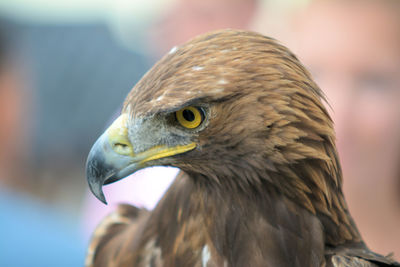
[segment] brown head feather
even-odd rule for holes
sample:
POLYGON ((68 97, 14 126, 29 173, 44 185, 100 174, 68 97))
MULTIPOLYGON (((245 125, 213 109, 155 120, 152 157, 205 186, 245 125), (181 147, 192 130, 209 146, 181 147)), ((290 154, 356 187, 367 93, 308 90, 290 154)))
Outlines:
POLYGON ((127 98, 124 107, 134 117, 141 117, 170 112, 191 104, 206 103, 210 106, 210 117, 209 124, 198 136, 199 149, 187 156, 191 159, 177 166, 190 173, 197 172, 229 187, 253 188, 265 181, 305 208, 323 218, 327 228, 341 228, 341 232, 334 231, 327 239, 332 244, 344 243, 348 240, 360 241, 359 235, 348 214, 341 190, 342 176, 334 142, 333 124, 322 102, 324 96, 307 71, 289 50, 272 39, 255 33, 230 30, 216 32, 198 37, 180 47, 174 49, 156 64, 133 89, 127 98), (235 175, 242 178, 238 181, 227 178, 235 175))

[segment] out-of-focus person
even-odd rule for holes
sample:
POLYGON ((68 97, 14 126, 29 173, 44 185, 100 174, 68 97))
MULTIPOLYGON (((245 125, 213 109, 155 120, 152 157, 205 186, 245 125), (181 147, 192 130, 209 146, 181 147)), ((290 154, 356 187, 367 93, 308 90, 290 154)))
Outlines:
MULTIPOLYGON (((260 1, 254 0, 177 0, 151 25, 147 31, 146 41, 149 51, 153 58, 157 59, 174 47, 183 43, 199 34, 214 30, 225 28, 247 29, 252 25, 253 16, 256 12, 260 1)), ((86 236, 93 232, 97 224, 110 212, 115 209, 115 204, 126 203, 149 209, 153 209, 159 200, 171 184, 178 172, 178 169, 169 167, 154 167, 139 171, 118 184, 114 184, 104 187, 104 191, 108 201, 111 205, 106 207, 93 196, 92 194, 88 193, 87 199, 84 210, 84 218, 83 220, 86 236)))
POLYGON ((179 45, 200 34, 213 30, 228 28, 241 29, 248 29, 252 22, 253 15, 256 13, 260 0, 176 0, 168 10, 157 19, 150 27, 147 38, 151 50, 159 57, 163 55, 173 47, 179 45))
POLYGON ((26 133, 29 123, 27 116, 25 116, 29 111, 28 93, 23 89, 23 85, 21 81, 21 72, 17 71, 16 60, 14 59, 13 52, 11 48, 11 40, 14 36, 9 32, 13 30, 7 30, 5 26, 14 28, 10 22, 6 22, 4 19, 0 19, 1 26, 0 27, 0 149, 0 182, 9 186, 23 188, 23 184, 21 183, 19 178, 23 175, 24 168, 21 168, 20 164, 26 157, 25 153, 28 145, 26 133))
POLYGON ((316 0, 300 12, 292 22, 288 38, 283 38, 310 70, 315 80, 326 94, 329 101, 337 135, 337 143, 344 176, 344 191, 351 212, 367 244, 372 250, 385 254, 393 251, 396 259, 400 260, 400 94, 400 1, 394 0, 316 0))
POLYGON ((14 28, 11 23, 2 20, 0 24, 0 173, 0 266, 14 267, 35 266, 78 266, 83 264, 84 246, 83 241, 79 234, 79 229, 70 222, 67 217, 52 209, 28 193, 32 181, 28 179, 30 174, 27 158, 27 151, 29 151, 27 131, 31 114, 30 95, 24 85, 20 69, 12 50, 11 32, 14 28))

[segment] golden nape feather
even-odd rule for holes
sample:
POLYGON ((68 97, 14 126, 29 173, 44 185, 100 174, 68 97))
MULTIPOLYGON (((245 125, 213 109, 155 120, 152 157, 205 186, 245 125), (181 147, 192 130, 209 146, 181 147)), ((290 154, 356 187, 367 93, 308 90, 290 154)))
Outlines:
POLYGON ((174 166, 181 169, 180 174, 154 210, 149 212, 124 205, 104 220, 94 234, 86 262, 87 266, 278 266, 400 266, 390 258, 371 252, 364 243, 348 211, 342 191, 342 175, 334 140, 333 124, 323 104, 324 96, 307 71, 290 51, 275 40, 253 32, 230 30, 222 30, 199 36, 179 47, 174 48, 151 69, 132 90, 126 99, 121 115, 94 144, 87 161, 87 177, 90 188, 96 197, 105 202, 101 186, 119 180, 140 169, 155 165, 174 166))

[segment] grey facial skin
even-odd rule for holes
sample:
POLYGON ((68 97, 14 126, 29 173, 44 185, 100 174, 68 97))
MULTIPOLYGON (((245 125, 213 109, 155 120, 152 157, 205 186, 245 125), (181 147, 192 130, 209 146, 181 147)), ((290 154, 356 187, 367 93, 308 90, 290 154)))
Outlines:
POLYGON ((195 146, 191 140, 189 133, 182 130, 169 122, 169 116, 161 116, 161 115, 144 118, 129 119, 127 114, 122 114, 99 138, 93 146, 89 154, 86 165, 86 174, 89 187, 93 194, 101 201, 105 204, 107 204, 102 190, 102 186, 122 179, 138 170, 151 165, 156 165, 157 160, 164 157, 182 153, 189 150, 192 150, 195 146), (151 163, 146 162, 151 161, 151 163))

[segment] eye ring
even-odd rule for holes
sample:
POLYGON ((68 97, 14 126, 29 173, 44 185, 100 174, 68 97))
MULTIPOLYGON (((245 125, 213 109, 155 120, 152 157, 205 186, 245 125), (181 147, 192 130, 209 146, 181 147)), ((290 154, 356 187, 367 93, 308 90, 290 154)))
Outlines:
POLYGON ((182 126, 189 129, 194 129, 201 125, 204 119, 204 112, 201 108, 192 106, 187 106, 189 107, 182 108, 182 109, 175 112, 175 117, 178 123, 182 126))

